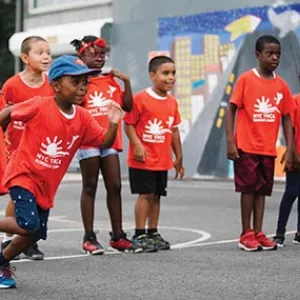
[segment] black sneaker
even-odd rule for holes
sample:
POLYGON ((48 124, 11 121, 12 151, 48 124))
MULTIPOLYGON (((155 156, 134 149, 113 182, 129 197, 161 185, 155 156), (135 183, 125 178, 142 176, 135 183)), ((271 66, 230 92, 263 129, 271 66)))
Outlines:
POLYGON ((284 236, 275 236, 274 235, 273 240, 277 245, 278 247, 282 248, 284 246, 284 242, 285 238, 284 236))
POLYGON ((35 243, 33 245, 24 250, 24 252, 23 252, 27 259, 36 261, 43 260, 44 258, 44 253, 43 253, 38 249, 38 245, 39 244, 35 243))
POLYGON ((157 244, 156 244, 154 240, 147 235, 145 234, 138 236, 134 236, 132 240, 132 248, 134 253, 149 252, 157 252, 158 250, 157 244))
MULTIPOLYGON (((11 240, 4 242, 1 243, 1 252, 3 252, 3 251, 11 242, 11 240)), ((18 255, 12 260, 20 260, 20 255, 18 255)))
POLYGON ((163 239, 159 233, 154 233, 150 235, 150 238, 154 240, 158 247, 158 250, 170 250, 171 244, 167 241, 163 239))
POLYGON ((298 234, 296 232, 294 239, 293 238, 293 243, 296 244, 300 245, 300 235, 296 235, 298 234))

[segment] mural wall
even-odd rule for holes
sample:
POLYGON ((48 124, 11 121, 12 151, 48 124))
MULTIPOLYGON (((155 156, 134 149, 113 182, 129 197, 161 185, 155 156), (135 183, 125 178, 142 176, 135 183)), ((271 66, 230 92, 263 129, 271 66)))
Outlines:
MULTIPOLYGON (((195 166, 195 170, 191 167, 188 175, 192 176, 196 174, 218 176, 232 176, 232 167, 226 159, 224 133, 224 118, 225 110, 237 77, 246 70, 255 67, 256 63, 254 53, 255 41, 261 34, 271 34, 277 36, 282 44, 282 59, 278 72, 289 84, 293 93, 300 92, 299 78, 300 72, 300 48, 299 44, 300 28, 300 4, 272 7, 265 6, 213 12, 179 17, 163 18, 159 19, 158 34, 158 50, 168 54, 176 61, 177 69, 177 80, 174 92, 179 101, 180 112, 183 120, 180 130, 185 147, 190 151, 190 162, 195 166), (198 142, 202 144, 197 147, 197 134, 193 133, 193 127, 198 126, 198 134, 200 125, 201 132, 206 132, 205 140, 199 136, 198 142), (216 103, 215 109, 206 110, 212 101, 216 103), (201 122, 201 119, 208 119, 208 112, 211 122, 201 122), (195 161, 195 150, 197 154, 197 165, 195 161)), ((284 148, 284 142, 280 133, 278 140, 278 152, 282 152, 284 148)), ((283 176, 281 166, 277 165, 276 176, 283 176)))

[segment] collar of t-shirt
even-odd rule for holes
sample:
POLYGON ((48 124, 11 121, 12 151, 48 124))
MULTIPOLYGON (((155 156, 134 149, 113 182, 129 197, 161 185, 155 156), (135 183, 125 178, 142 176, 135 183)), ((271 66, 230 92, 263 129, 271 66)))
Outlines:
MULTIPOLYGON (((259 73, 256 68, 254 68, 252 69, 254 73, 257 77, 261 78, 260 74, 259 73)), ((273 73, 273 77, 275 80, 276 76, 275 72, 273 72, 273 73)))
POLYGON ((76 105, 72 105, 73 109, 73 113, 71 114, 67 114, 63 112, 63 111, 59 109, 59 110, 61 113, 65 118, 70 120, 74 118, 76 113, 76 105))
POLYGON ((168 97, 163 97, 158 95, 151 87, 150 87, 146 89, 146 91, 148 94, 149 95, 154 98, 158 100, 166 100, 167 98, 168 97))

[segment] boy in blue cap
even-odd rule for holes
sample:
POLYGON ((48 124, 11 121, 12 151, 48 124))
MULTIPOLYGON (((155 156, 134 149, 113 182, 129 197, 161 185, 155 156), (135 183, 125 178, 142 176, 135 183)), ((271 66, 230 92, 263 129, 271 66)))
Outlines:
POLYGON ((55 60, 52 64, 49 71, 49 79, 54 90, 54 97, 36 97, 28 101, 5 108, 0 114, 0 125, 4 126, 11 121, 22 121, 26 126, 20 142, 19 150, 13 153, 4 175, 3 184, 8 188, 15 207, 15 218, 10 217, 0 220, 0 231, 19 235, 0 253, 0 288, 9 288, 17 286, 9 263, 9 261, 29 246, 40 239, 47 239, 47 223, 50 209, 54 204, 55 193, 77 149, 82 145, 96 147, 111 147, 115 139, 118 128, 118 123, 121 117, 121 110, 118 104, 112 103, 108 111, 109 126, 106 132, 87 111, 76 104, 81 104, 87 91, 88 75, 99 70, 90 69, 77 57, 66 55, 55 60))

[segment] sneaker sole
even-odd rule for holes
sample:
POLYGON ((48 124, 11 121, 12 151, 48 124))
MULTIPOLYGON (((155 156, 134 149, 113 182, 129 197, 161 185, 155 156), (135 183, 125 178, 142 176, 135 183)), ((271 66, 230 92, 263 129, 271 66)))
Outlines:
POLYGON ((16 285, 13 285, 9 286, 0 284, 0 289, 5 289, 16 288, 16 285))
POLYGON ((103 255, 105 251, 104 249, 99 249, 101 250, 90 251, 86 250, 82 250, 83 255, 84 254, 88 254, 94 256, 99 255, 103 255))
POLYGON ((258 246, 257 248, 248 248, 244 245, 240 243, 238 245, 239 249, 243 250, 247 252, 256 252, 262 250, 262 247, 258 246))
POLYGON ((293 240, 293 243, 299 245, 300 245, 300 242, 299 242, 295 240, 293 240))
POLYGON ((283 248, 284 246, 284 244, 277 244, 278 249, 279 248, 283 248))
POLYGON ((275 246, 269 247, 263 247, 262 245, 262 250, 267 251, 277 250, 278 249, 278 245, 276 244, 275 246))

